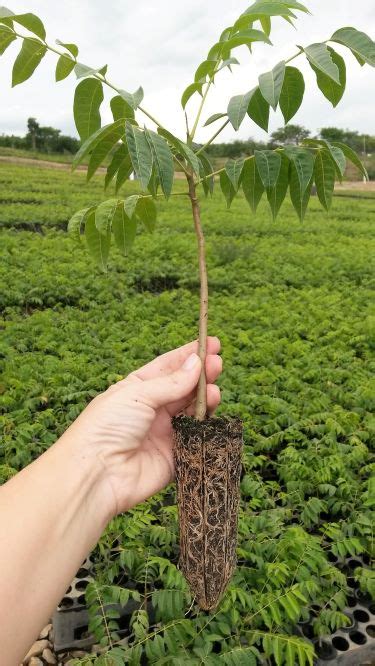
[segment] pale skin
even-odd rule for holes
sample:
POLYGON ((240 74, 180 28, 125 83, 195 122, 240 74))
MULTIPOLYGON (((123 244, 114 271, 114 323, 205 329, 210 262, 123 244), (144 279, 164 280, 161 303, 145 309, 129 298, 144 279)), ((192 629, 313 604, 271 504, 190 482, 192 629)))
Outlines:
MULTIPOLYGON (((0 488, 0 666, 18 666, 42 628, 46 624, 82 562, 97 542, 109 521, 117 514, 125 511, 162 489, 174 479, 172 426, 171 417, 181 412, 193 415, 196 388, 201 370, 201 362, 197 354, 199 344, 195 341, 155 359, 96 397, 56 443, 42 455, 0 488)), ((206 364, 208 410, 212 415, 220 401, 220 392, 215 382, 222 369, 219 339, 211 336, 208 340, 206 364)))

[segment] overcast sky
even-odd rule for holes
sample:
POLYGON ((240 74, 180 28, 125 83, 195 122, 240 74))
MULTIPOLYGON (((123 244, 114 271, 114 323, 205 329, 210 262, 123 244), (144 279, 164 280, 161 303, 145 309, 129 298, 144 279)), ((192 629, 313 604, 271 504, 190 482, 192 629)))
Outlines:
MULTIPOLYGON (((252 2, 240 0, 190 0, 186 3, 176 0, 68 0, 56 3, 45 0, 3 0, 14 13, 34 12, 43 20, 47 30, 47 41, 53 45, 55 39, 77 43, 80 48, 80 62, 96 67, 108 64, 108 78, 118 86, 132 92, 141 84, 145 91, 144 107, 174 132, 184 135, 184 120, 180 105, 180 97, 183 90, 192 81, 196 67, 206 56, 208 49, 218 38, 223 28, 231 24, 252 2)), ((251 57, 246 47, 237 48, 234 54, 241 62, 241 66, 221 73, 207 103, 204 119, 214 112, 225 111, 230 96, 248 91, 256 84, 258 74, 270 69, 280 60, 288 57, 296 51, 295 43, 305 45, 326 39, 338 28, 351 25, 366 32, 375 39, 375 0, 305 0, 314 16, 300 14, 297 23, 298 32, 281 19, 275 19, 271 38, 275 47, 257 44, 251 57)), ((12 89, 10 85, 11 67, 19 48, 18 41, 11 45, 0 59, 0 133, 24 134, 27 118, 34 115, 41 124, 55 126, 65 133, 77 135, 71 113, 75 82, 74 74, 58 84, 54 83, 55 55, 48 54, 30 80, 12 89)), ((302 106, 292 122, 305 125, 315 133, 322 126, 333 125, 355 129, 363 133, 375 134, 374 111, 375 69, 365 65, 362 69, 349 51, 338 46, 337 50, 345 56, 348 68, 347 90, 336 111, 317 89, 315 76, 301 56, 294 62, 306 73, 307 90, 302 106)), ((266 140, 266 134, 247 118, 237 134, 228 129, 222 133, 222 140, 253 137, 266 140)), ((270 132, 282 124, 282 115, 272 113, 270 132)), ((201 142, 212 134, 212 126, 197 133, 196 140, 201 142)), ((103 123, 112 120, 107 105, 103 104, 103 123)), ((187 108, 190 115, 194 114, 195 102, 193 98, 187 108)))

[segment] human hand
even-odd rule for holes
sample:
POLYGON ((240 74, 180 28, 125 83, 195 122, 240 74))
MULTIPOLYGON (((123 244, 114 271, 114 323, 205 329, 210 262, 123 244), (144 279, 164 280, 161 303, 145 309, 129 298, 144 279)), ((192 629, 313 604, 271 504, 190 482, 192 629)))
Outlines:
MULTIPOLYGON (((171 418, 181 412, 193 415, 195 391, 200 376, 201 362, 197 355, 198 343, 194 341, 161 356, 131 374, 95 398, 61 438, 73 437, 77 446, 84 448, 88 456, 94 455, 102 466, 101 475, 104 501, 108 503, 109 516, 126 510, 157 492, 174 479, 173 448, 173 434, 171 418)), ((222 361, 219 355, 220 341, 214 336, 208 339, 206 366, 208 411, 212 414, 220 402, 220 390, 214 383, 222 369, 222 361)))

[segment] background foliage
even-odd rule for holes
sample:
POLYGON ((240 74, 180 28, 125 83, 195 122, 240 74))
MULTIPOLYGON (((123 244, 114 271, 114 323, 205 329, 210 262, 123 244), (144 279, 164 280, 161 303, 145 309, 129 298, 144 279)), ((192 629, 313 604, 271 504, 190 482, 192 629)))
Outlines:
MULTIPOLYGON (((290 202, 284 203, 279 221, 272 222, 267 202, 262 203, 255 219, 241 193, 227 212, 220 192, 203 209, 207 234, 209 272, 211 287, 211 332, 222 338, 225 371, 221 381, 224 413, 245 419, 245 444, 237 572, 217 614, 202 613, 195 607, 177 567, 177 516, 173 486, 110 524, 96 550, 96 581, 86 594, 91 607, 91 627, 115 664, 139 664, 141 658, 157 664, 255 664, 266 652, 280 665, 310 662, 312 649, 296 635, 295 623, 311 614, 316 634, 324 635, 346 620, 340 612, 351 589, 339 564, 345 554, 362 554, 369 565, 374 554, 373 533, 374 487, 373 483, 375 318, 372 305, 374 233, 371 217, 374 200, 335 197, 329 220, 314 197, 303 224, 296 221, 290 202), (131 624, 125 646, 117 643, 116 611, 97 613, 101 601, 119 601, 129 604, 131 624)), ((181 197, 160 206, 159 219, 154 233, 138 228, 133 252, 126 260, 114 250, 107 275, 98 274, 84 247, 75 246, 59 226, 65 225, 73 207, 103 199, 102 183, 97 176, 83 189, 84 175, 0 166, 2 191, 1 272, 1 367, 0 406, 3 437, 0 452, 0 475, 2 482, 46 449, 97 393, 150 358, 195 336, 198 276, 190 269, 195 262, 195 238, 187 215, 188 201, 181 197)), ((374 593, 374 581, 369 570, 350 573, 359 576, 364 590, 374 593)), ((127 184, 125 195, 134 194, 138 185, 127 184)))

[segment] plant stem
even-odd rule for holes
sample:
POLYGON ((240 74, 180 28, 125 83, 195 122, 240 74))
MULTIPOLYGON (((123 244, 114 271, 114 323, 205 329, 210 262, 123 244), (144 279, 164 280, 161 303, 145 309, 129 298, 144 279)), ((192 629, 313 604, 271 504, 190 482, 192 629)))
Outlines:
POLYGON ((219 58, 216 63, 215 69, 210 77, 208 82, 200 104, 194 124, 189 136, 188 137, 188 142, 192 143, 195 135, 203 108, 209 91, 214 79, 215 75, 217 72, 219 65, 221 61, 221 58, 219 58))
POLYGON ((222 131, 228 124, 230 122, 228 118, 224 123, 216 132, 196 153, 198 155, 206 149, 222 131))
POLYGON ((207 335, 208 311, 208 286, 205 247, 205 241, 201 224, 199 203, 198 202, 193 175, 191 172, 187 177, 189 188, 189 195, 191 202, 193 216, 198 245, 199 268, 200 282, 200 303, 199 326, 199 341, 198 352, 202 365, 197 391, 195 417, 198 421, 203 421, 207 415, 207 384, 206 375, 207 335))

